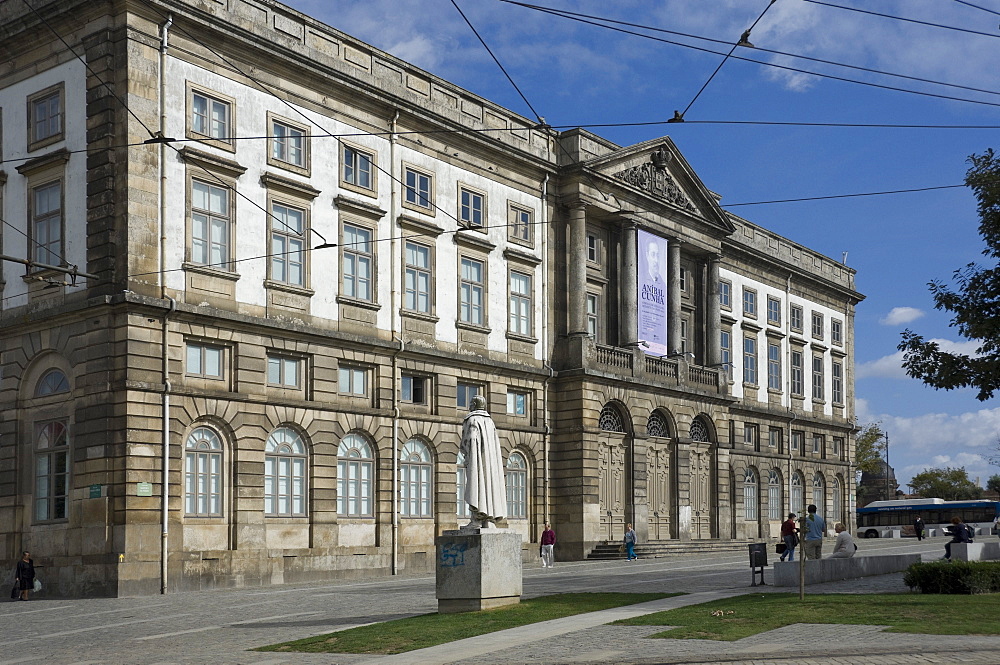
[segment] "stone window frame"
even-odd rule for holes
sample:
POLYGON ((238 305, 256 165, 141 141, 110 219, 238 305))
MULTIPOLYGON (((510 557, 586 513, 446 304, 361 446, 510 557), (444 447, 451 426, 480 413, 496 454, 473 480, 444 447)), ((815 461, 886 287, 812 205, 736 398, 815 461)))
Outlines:
POLYGON ((69 505, 71 498, 72 466, 72 441, 69 415, 59 417, 39 419, 32 422, 33 481, 32 488, 32 524, 41 524, 65 522, 69 520, 69 505), (44 433, 54 426, 60 427, 61 441, 59 445, 42 446, 41 442, 44 433), (39 507, 44 500, 46 509, 45 517, 39 517, 39 507), (58 486, 57 476, 62 476, 62 494, 55 493, 58 486), (55 465, 58 459, 63 459, 63 469, 56 472, 55 465), (46 459, 44 476, 39 472, 42 458, 46 459), (44 477, 47 490, 42 493, 39 480, 44 477), (61 498, 61 513, 56 514, 56 508, 60 507, 61 498))
POLYGON ((832 359, 831 366, 831 400, 834 405, 840 406, 844 405, 844 365, 843 360, 832 359))
POLYGON ((804 454, 805 446, 805 432, 802 430, 794 430, 791 432, 790 451, 795 453, 804 454))
POLYGON ((781 326, 781 316, 782 304, 779 298, 769 295, 767 298, 767 308, 766 317, 768 325, 781 326))
POLYGON ((412 239, 406 239, 402 244, 403 258, 401 262, 403 291, 402 295, 401 310, 404 314, 433 317, 436 313, 436 272, 435 268, 436 254, 436 244, 432 242, 422 242, 412 239), (407 290, 406 286, 407 273, 412 270, 415 278, 418 274, 425 272, 428 276, 427 299, 428 303, 426 311, 415 307, 419 301, 420 291, 416 290, 416 280, 414 294, 414 308, 407 307, 407 290), (408 249, 410 245, 427 250, 427 267, 408 263, 407 257, 408 249))
POLYGON ((266 355, 266 382, 269 387, 291 390, 303 391, 306 383, 305 377, 306 359, 301 356, 275 350, 269 350, 266 355), (296 379, 294 384, 284 382, 286 363, 294 363, 296 367, 296 379), (271 373, 272 367, 272 361, 278 361, 278 370, 279 374, 277 382, 273 381, 271 373))
POLYGON ((732 343, 733 333, 731 328, 722 327, 720 331, 720 355, 721 361, 720 365, 725 369, 727 373, 731 374, 732 366, 732 343))
POLYGON ((743 482, 743 495, 744 521, 751 522, 757 522, 759 518, 759 498, 760 494, 759 483, 759 476, 754 467, 748 466, 745 471, 743 482))
POLYGON ((744 445, 751 447, 758 452, 760 451, 760 432, 759 425, 755 423, 749 423, 745 422, 744 424, 743 441, 744 445))
POLYGON ((749 318, 756 319, 758 315, 757 298, 757 290, 751 287, 743 286, 742 289, 742 311, 744 317, 749 318))
POLYGON ((812 356, 812 391, 811 395, 814 402, 825 402, 825 359, 823 353, 814 353, 812 356))
POLYGON ((195 272, 234 282, 241 277, 236 270, 236 250, 237 190, 237 180, 245 172, 246 168, 227 159, 185 147, 179 153, 186 164, 185 181, 185 242, 183 268, 186 272, 195 272), (228 260, 224 266, 193 262, 193 213, 194 185, 196 181, 207 185, 227 189, 228 217, 228 260))
MULTIPOLYGON (((485 397, 488 393, 486 385, 480 382, 461 380, 456 382, 456 409, 468 409, 471 404, 472 398, 477 395, 481 395, 485 397), (464 388, 472 388, 476 391, 466 395, 466 403, 462 405, 460 397, 464 388)), ((469 393, 470 391, 464 389, 464 392, 469 393)))
MULTIPOLYGON (((460 327, 470 327, 484 331, 489 329, 489 265, 488 256, 463 250, 458 253, 458 265, 457 314, 456 325, 460 327), (471 291, 478 287, 480 296, 479 313, 479 321, 462 319, 466 303, 464 299, 467 283, 471 291), (466 261, 478 263, 481 269, 481 278, 479 282, 474 282, 465 278, 464 269, 466 261)), ((471 312, 472 306, 470 302, 469 307, 471 312)))
POLYGON ((346 397, 356 399, 370 399, 372 391, 372 381, 373 373, 372 368, 362 364, 344 363, 339 363, 337 373, 337 382, 338 394, 342 397, 346 397), (355 391, 356 377, 360 376, 363 384, 362 391, 359 393, 355 391), (345 376, 348 390, 343 390, 345 383, 345 376))
POLYGON ((799 470, 795 470, 790 479, 790 488, 789 503, 790 511, 795 513, 800 516, 804 514, 806 506, 805 499, 805 481, 804 474, 799 470))
POLYGON ((527 520, 529 515, 529 466, 527 454, 515 448, 508 454, 505 466, 505 484, 508 518, 516 520, 527 520), (521 459, 521 466, 516 466, 515 459, 521 459))
POLYGON ((269 111, 267 115, 268 138, 267 143, 267 164, 273 166, 308 177, 311 173, 311 128, 303 123, 292 120, 269 111), (275 155, 275 151, 279 143, 276 126, 280 125, 302 133, 302 163, 298 164, 281 158, 275 155))
POLYGON ((311 253, 309 245, 311 222, 311 206, 300 199, 269 192, 267 198, 267 254, 268 252, 266 286, 270 288, 289 289, 298 292, 302 290, 309 291, 312 295, 311 282, 311 253), (281 229, 280 226, 287 226, 278 216, 275 212, 275 206, 282 206, 287 209, 302 212, 302 231, 298 238, 301 243, 300 256, 300 266, 302 281, 301 285, 286 278, 291 272, 291 251, 286 248, 285 259, 277 259, 274 246, 275 236, 284 237, 289 244, 294 241, 295 232, 290 228, 281 229), (280 280, 275 277, 275 260, 285 260, 286 279, 280 280))
POLYGON ((769 470, 768 487, 768 519, 772 521, 781 521, 783 517, 783 507, 782 486, 781 473, 779 469, 773 468, 769 470))
POLYGON ((603 293, 596 293, 589 289, 586 294, 587 326, 589 334, 596 344, 601 344, 604 338, 603 329, 600 313, 600 304, 603 293))
POLYGON ((844 437, 838 437, 834 436, 832 439, 832 453, 836 459, 840 460, 844 459, 846 449, 844 437))
POLYGON ((831 343, 837 346, 843 346, 843 321, 835 318, 831 318, 831 343))
POLYGON ((771 426, 768 431, 768 447, 774 449, 779 453, 783 453, 783 429, 779 427, 775 427, 771 426))
MULTIPOLYGON (((226 493, 229 475, 227 467, 229 457, 228 443, 225 436, 214 425, 204 422, 196 422, 184 438, 183 477, 183 519, 206 519, 225 520, 227 516, 226 493), (196 463, 192 472, 192 456, 206 455, 206 459, 218 458, 218 472, 209 471, 208 475, 217 479, 218 491, 218 510, 208 509, 203 512, 198 510, 197 503, 201 493, 196 491, 194 495, 195 509, 189 512, 192 499, 189 489, 191 485, 189 477, 192 473, 199 475, 200 465, 196 463), (192 440, 196 433, 203 429, 210 433, 219 446, 206 448, 192 447, 192 440), (191 451, 211 451, 205 453, 191 451)), ((200 486, 196 480, 195 487, 200 486)))
POLYGON ((745 333, 743 337, 742 353, 743 361, 743 384, 748 387, 759 387, 758 380, 758 366, 759 352, 757 334, 745 333))
POLYGON ((534 221, 535 211, 527 206, 512 201, 508 201, 507 209, 508 211, 508 227, 507 236, 510 241, 523 246, 533 248, 534 246, 534 221))
POLYGON ((411 406, 428 407, 432 404, 432 399, 434 382, 432 377, 424 373, 417 372, 403 371, 400 376, 399 402, 411 406))
POLYGON ((235 153, 237 148, 235 139, 237 123, 237 110, 235 98, 218 92, 208 87, 186 80, 186 111, 185 122, 187 138, 193 139, 231 153, 235 153), (212 101, 225 104, 227 108, 226 136, 222 138, 215 137, 210 133, 197 132, 194 127, 194 98, 196 94, 212 101))
POLYGON ((803 333, 804 329, 804 308, 800 305, 794 304, 790 304, 789 324, 790 330, 794 332, 803 333))
POLYGON ((528 418, 531 414, 531 408, 532 395, 531 391, 515 387, 508 387, 506 395, 506 412, 508 416, 518 418, 528 418), (518 397, 523 398, 524 407, 522 412, 518 412, 517 405, 517 401, 518 397), (515 406, 511 408, 512 403, 515 406))
POLYGON ((689 350, 689 339, 692 328, 691 322, 692 314, 688 312, 684 312, 681 317, 680 324, 680 353, 687 354, 689 350))
POLYGON ((428 442, 418 437, 412 437, 401 444, 400 461, 399 496, 395 498, 399 503, 399 517, 406 519, 433 519, 435 506, 434 497, 435 484, 434 463, 434 450, 428 442), (412 443, 418 444, 421 449, 416 460, 406 459, 407 448, 412 443), (415 497, 404 500, 404 492, 415 483, 418 490, 415 497), (419 505, 415 511, 411 510, 413 501, 419 505), (413 472, 416 472, 415 480, 411 480, 413 472), (422 496, 426 487, 426 499, 422 496), (426 452, 426 460, 423 453, 426 452))
MULTIPOLYGON (((299 518, 308 516, 309 478, 309 444, 303 433, 297 428, 284 423, 272 430, 265 441, 264 506, 264 518, 299 518), (269 513, 267 509, 269 472, 268 467, 268 458, 275 459, 275 465, 279 466, 281 458, 290 460, 289 493, 289 510, 284 512, 274 509, 269 513), (301 453, 294 450, 286 452, 279 449, 283 446, 293 447, 284 439, 279 446, 275 439, 275 435, 280 432, 283 436, 290 433, 294 438, 291 440, 301 446, 301 453), (295 469, 295 461, 301 462, 301 470, 298 474, 295 469), (279 450, 268 451, 268 445, 275 445, 279 450), (300 480, 298 493, 295 489, 296 479, 300 480), (299 510, 295 509, 296 499, 301 506, 299 510)), ((278 472, 274 474, 274 487, 277 491, 280 486, 280 466, 278 472)), ((280 495, 273 495, 276 504, 280 499, 280 495)))
POLYGON ((778 392, 782 391, 782 355, 780 342, 768 339, 767 346, 767 362, 768 390, 778 392))
POLYGON ((338 517, 349 519, 373 519, 376 511, 375 507, 377 491, 377 448, 366 434, 356 430, 347 433, 338 443, 337 510, 338 517), (353 464, 359 470, 356 496, 352 496, 350 490, 350 468, 353 464), (359 509, 351 511, 349 501, 356 499, 359 509), (357 449, 359 456, 351 456, 350 453, 357 449), (362 477, 367 472, 367 488, 362 477), (363 509, 367 503, 367 510, 363 509))
POLYGON ((805 351, 801 348, 793 348, 790 352, 790 392, 792 396, 797 397, 804 398, 804 365, 805 351), (800 362, 796 364, 796 356, 800 362))
MULTIPOLYGON (((69 265, 66 259, 66 176, 64 166, 60 166, 32 174, 28 179, 27 192, 28 220, 28 260, 43 264, 63 266, 69 265), (36 215, 36 192, 58 184, 59 192, 58 226, 59 230, 58 247, 58 261, 52 262, 51 257, 55 254, 49 247, 55 243, 50 239, 44 246, 38 239, 38 225, 56 215, 50 212, 43 218, 36 215)), ((26 266, 26 272, 37 272, 43 269, 33 266, 26 266)))
POLYGON ((230 371, 235 365, 232 357, 233 349, 230 345, 220 343, 216 341, 198 337, 193 337, 184 339, 184 377, 213 383, 206 384, 215 389, 219 386, 213 382, 223 382, 228 387, 230 380, 230 371), (210 350, 219 351, 219 375, 209 374, 202 371, 189 371, 191 349, 199 349, 199 359, 201 370, 206 365, 205 352, 210 350))
POLYGON ((535 275, 533 270, 520 267, 509 267, 507 273, 508 280, 507 291, 508 298, 507 323, 507 337, 511 338, 534 341, 535 314, 534 310, 535 302, 535 275), (514 275, 527 278, 527 292, 514 292, 515 282, 514 275), (525 317, 520 314, 521 306, 526 304, 527 318, 526 331, 521 329, 525 317), (518 324, 516 328, 512 327, 512 323, 516 320, 518 324), (517 305, 518 312, 515 316, 515 305, 517 305))
POLYGON ((26 149, 29 153, 66 139, 66 103, 65 82, 61 82, 26 96, 26 149), (35 113, 36 105, 54 97, 58 98, 59 110, 59 131, 37 139, 33 138, 37 129, 35 113))
POLYGON ((338 232, 339 236, 339 250, 340 268, 338 276, 338 302, 346 302, 368 307, 378 307, 378 224, 366 221, 361 221, 356 216, 341 216, 338 232), (369 260, 369 282, 370 298, 361 298, 356 295, 350 295, 346 295, 345 278, 348 255, 369 260), (370 247, 369 251, 358 250, 355 246, 358 241, 348 242, 345 226, 369 232, 368 244, 370 247))
POLYGON ((725 311, 732 311, 732 281, 725 279, 719 279, 719 300, 721 309, 725 311))
POLYGON ((587 242, 587 263, 594 267, 600 267, 604 264, 603 255, 604 243, 603 234, 597 230, 588 228, 586 232, 587 242))
POLYGON ((820 433, 813 433, 811 451, 814 455, 819 455, 820 457, 825 459, 827 455, 826 446, 826 436, 820 433))
POLYGON ((824 317, 823 313, 813 310, 811 313, 811 336, 815 339, 822 340, 824 336, 824 317))
POLYGON ((378 154, 375 149, 341 139, 339 142, 338 159, 340 163, 338 180, 341 188, 377 199, 378 193, 378 179, 379 171, 377 159, 378 154), (346 151, 350 151, 355 155, 353 167, 357 173, 358 167, 356 160, 357 156, 365 156, 369 161, 371 187, 366 187, 347 180, 348 155, 346 151))
POLYGON ((436 177, 433 171, 404 161, 401 166, 402 172, 401 182, 402 186, 402 196, 400 202, 403 208, 415 211, 428 216, 435 216, 437 212, 435 187, 436 177), (410 174, 414 175, 415 181, 419 182, 419 177, 427 178, 427 205, 419 203, 422 192, 415 187, 407 184, 410 174), (416 201, 409 201, 411 194, 416 201))
POLYGON ((467 228, 487 233, 489 228, 489 199, 486 191, 460 181, 456 183, 457 189, 457 201, 456 219, 459 224, 467 228), (472 219, 466 219, 464 210, 468 209, 470 216, 474 218, 475 209, 471 202, 477 196, 480 200, 481 207, 480 212, 480 221, 477 225, 472 219), (470 204, 466 206, 465 201, 466 194, 470 196, 470 204))

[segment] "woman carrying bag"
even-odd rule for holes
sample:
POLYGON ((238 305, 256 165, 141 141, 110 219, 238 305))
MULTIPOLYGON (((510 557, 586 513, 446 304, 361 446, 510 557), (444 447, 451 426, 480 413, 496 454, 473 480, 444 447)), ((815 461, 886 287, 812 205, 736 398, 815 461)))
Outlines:
POLYGON ((29 592, 34 589, 35 583, 35 570, 29 552, 25 551, 22 556, 22 559, 18 561, 15 571, 15 585, 20 591, 19 601, 27 601, 29 592))

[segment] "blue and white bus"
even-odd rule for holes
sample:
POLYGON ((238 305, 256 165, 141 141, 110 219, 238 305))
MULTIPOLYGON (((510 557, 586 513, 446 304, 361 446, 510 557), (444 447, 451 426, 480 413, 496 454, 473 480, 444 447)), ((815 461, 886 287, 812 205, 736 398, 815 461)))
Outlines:
POLYGON ((950 525, 952 518, 956 516, 973 529, 974 534, 981 535, 991 534, 995 528, 995 523, 1000 513, 1000 502, 985 500, 947 501, 938 498, 876 501, 857 509, 857 537, 869 538, 915 536, 913 522, 918 515, 924 520, 927 536, 946 536, 944 529, 950 525))

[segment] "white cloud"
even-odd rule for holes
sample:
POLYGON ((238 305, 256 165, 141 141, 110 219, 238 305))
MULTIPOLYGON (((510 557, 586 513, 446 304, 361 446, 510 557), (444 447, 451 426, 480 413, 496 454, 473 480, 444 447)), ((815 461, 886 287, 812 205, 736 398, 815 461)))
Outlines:
POLYGON ((887 315, 879 320, 879 324, 889 326, 895 326, 908 323, 922 317, 925 313, 919 309, 911 307, 894 307, 887 315))
MULTIPOLYGON (((870 378, 890 378, 909 379, 902 367, 903 352, 898 351, 892 354, 870 361, 858 364, 855 369, 855 375, 857 379, 870 378)), ((935 338, 927 341, 936 342, 942 351, 973 356, 977 354, 980 343, 975 341, 966 341, 958 342, 945 339, 935 338)))

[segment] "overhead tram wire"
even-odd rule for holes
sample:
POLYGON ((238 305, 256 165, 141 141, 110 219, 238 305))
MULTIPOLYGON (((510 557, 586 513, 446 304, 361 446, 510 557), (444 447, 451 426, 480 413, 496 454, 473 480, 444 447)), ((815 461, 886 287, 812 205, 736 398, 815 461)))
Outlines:
MULTIPOLYGON (((892 72, 793 53, 776 50, 754 45, 754 50, 765 53, 860 71, 907 80, 993 95, 1000 95, 1000 91, 995 91, 892 72)), ((662 28, 612 19, 604 17, 545 7, 512 0, 498 0, 502 2, 574 20, 578 17, 617 25, 621 25, 654 32, 674 35, 711 43, 730 45, 729 41, 675 31, 662 28)))
POLYGON ((991 9, 974 4, 965 0, 955 0, 955 2, 984 11, 985 12, 1000 16, 1000 11, 996 11, 991 9))
POLYGON ((848 6, 840 5, 820 0, 802 0, 802 1, 824 6, 885 18, 927 26, 994 38, 1000 38, 1000 34, 990 33, 925 21, 892 15, 848 6))
POLYGON ((777 0, 767 0, 768 2, 764 9, 750 27, 743 33, 738 41, 733 44, 729 51, 715 69, 684 109, 678 116, 675 111, 675 120, 683 123, 684 117, 689 110, 721 69, 725 63, 739 46, 744 45, 749 45, 748 39, 753 29, 777 0))
POLYGON ((962 184, 955 185, 933 186, 928 187, 872 192, 857 193, 833 195, 787 199, 762 201, 731 203, 727 204, 719 203, 722 208, 745 206, 812 201, 849 198, 911 193, 965 187, 968 185, 962 184))
MULTIPOLYGON (((934 98, 989 106, 1000 107, 1000 103, 959 97, 915 90, 828 74, 733 54, 730 59, 753 63, 764 66, 832 80, 881 89, 934 98)), ((498 0, 512 4, 516 4, 542 12, 594 26, 655 41, 714 55, 726 55, 723 52, 695 45, 655 36, 560 13, 546 8, 515 2, 511 0, 498 0)))

